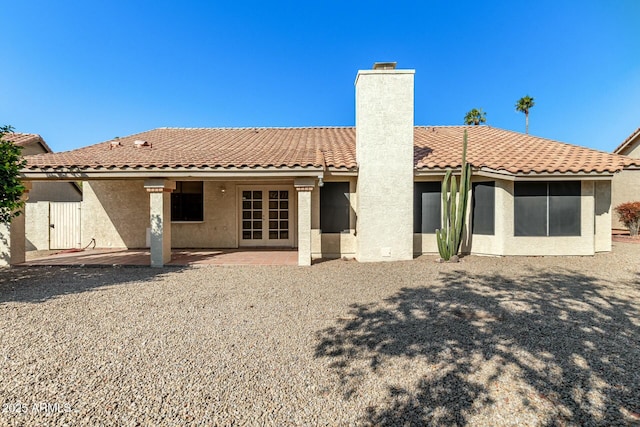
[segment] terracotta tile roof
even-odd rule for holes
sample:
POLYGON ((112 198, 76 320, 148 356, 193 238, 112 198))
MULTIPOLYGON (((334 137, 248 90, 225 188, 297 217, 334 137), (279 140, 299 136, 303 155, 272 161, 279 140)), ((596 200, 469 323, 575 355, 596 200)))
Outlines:
POLYGON ((627 147, 636 137, 640 136, 640 128, 638 128, 627 137, 613 152, 613 153, 618 154, 623 154, 622 151, 624 151, 627 147))
POLYGON ((320 167, 324 166, 352 168, 356 167, 355 154, 355 128, 327 128, 191 128, 160 128, 118 139, 121 145, 112 147, 112 140, 72 151, 28 157, 28 168, 51 167, 105 168, 142 167, 197 167, 201 168, 230 167, 320 167), (135 140, 148 142, 149 146, 135 147, 135 140))
POLYGON ((52 152, 41 136, 37 134, 21 133, 10 133, 5 135, 2 139, 10 141, 14 143, 15 145, 23 147, 32 146, 30 145, 38 144, 42 145, 47 152, 52 152))
POLYGON ((414 159, 417 168, 434 169, 461 166, 462 143, 464 130, 468 130, 468 147, 467 160, 476 168, 487 168, 497 171, 503 171, 514 174, 523 173, 571 173, 616 172, 634 160, 625 157, 511 131, 485 126, 436 126, 434 127, 416 127, 414 135, 415 144, 414 159))
MULTIPOLYGON (((320 128, 255 128, 227 129, 215 128, 203 129, 161 128, 121 138, 119 146, 112 147, 109 141, 67 152, 29 156, 27 169, 52 168, 168 168, 189 167, 206 168, 249 167, 322 167, 357 168, 355 153, 355 127, 324 127, 320 128), (149 146, 135 148, 135 140, 148 142, 149 146)), ((565 173, 616 172, 635 161, 626 157, 487 126, 446 126, 424 127, 415 127, 414 140, 414 159, 416 168, 428 170, 460 167, 463 131, 467 128, 469 137, 468 159, 474 167, 514 173, 565 173)))

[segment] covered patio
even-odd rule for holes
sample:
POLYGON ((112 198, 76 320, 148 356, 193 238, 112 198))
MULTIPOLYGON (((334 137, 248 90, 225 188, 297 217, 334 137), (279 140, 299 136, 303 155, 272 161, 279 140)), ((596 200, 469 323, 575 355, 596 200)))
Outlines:
MULTIPOLYGON (((171 261, 164 265, 170 266, 206 265, 298 265, 298 251, 294 249, 266 248, 268 249, 188 249, 172 250, 171 261)), ((141 249, 88 249, 80 251, 67 251, 35 257, 28 256, 26 261, 17 266, 150 266, 151 254, 149 250, 141 249)))
MULTIPOLYGON (((150 265, 156 267, 183 263, 185 248, 189 248, 188 260, 194 258, 191 248, 203 248, 195 258, 205 260, 217 252, 214 248, 234 248, 211 262, 238 263, 270 263, 262 254, 257 258, 248 256, 250 248, 282 248, 297 256, 296 265, 311 266, 312 210, 318 215, 318 186, 334 172, 355 177, 356 167, 352 128, 232 129, 204 129, 160 128, 62 153, 30 156, 21 176, 25 182, 52 181, 81 181, 83 193, 78 238, 71 247, 121 248, 117 255, 82 254, 73 263, 150 265), (118 262, 126 254, 128 262, 118 262), (139 251, 123 251, 142 247, 139 251)), ((21 264, 24 260, 24 249, 19 247, 25 233, 17 220, 10 229, 12 239, 3 245, 14 247, 6 252, 6 264, 21 264)), ((72 262, 71 255, 64 255, 65 260, 51 259, 45 262, 72 262)))

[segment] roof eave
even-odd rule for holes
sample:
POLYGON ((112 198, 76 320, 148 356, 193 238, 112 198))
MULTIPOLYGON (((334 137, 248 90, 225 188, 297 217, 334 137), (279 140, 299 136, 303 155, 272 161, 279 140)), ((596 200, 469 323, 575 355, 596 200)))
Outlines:
POLYGON ((60 167, 62 168, 25 168, 21 170, 21 178, 27 180, 87 180, 122 179, 173 178, 180 179, 197 177, 202 178, 257 178, 317 176, 323 172, 323 167, 267 167, 221 168, 88 168, 60 167))
POLYGON ((638 128, 617 147, 613 152, 614 154, 618 154, 625 155, 620 152, 624 150, 636 139, 636 138, 640 136, 640 128, 638 128))
POLYGON ((613 176, 616 172, 606 171, 599 172, 595 171, 565 172, 556 171, 546 172, 522 172, 512 173, 508 171, 500 170, 495 170, 488 168, 482 168, 475 173, 479 176, 491 177, 511 181, 520 181, 537 180, 554 181, 573 180, 577 179, 582 180, 611 180, 613 176))
MULTIPOLYGON (((511 181, 536 180, 544 179, 549 180, 587 179, 592 180, 610 180, 616 172, 607 171, 599 172, 593 171, 589 172, 585 171, 581 172, 522 172, 514 173, 503 170, 497 170, 485 167, 480 168, 472 168, 472 175, 511 181)), ((445 174, 446 169, 440 168, 416 168, 414 172, 414 176, 441 176, 445 174)), ((449 168, 455 173, 459 173, 461 169, 459 166, 455 168, 449 168)))

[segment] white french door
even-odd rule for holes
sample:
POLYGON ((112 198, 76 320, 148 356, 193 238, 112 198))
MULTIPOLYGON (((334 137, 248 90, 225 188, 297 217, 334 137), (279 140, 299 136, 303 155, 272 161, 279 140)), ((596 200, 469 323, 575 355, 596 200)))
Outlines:
POLYGON ((240 246, 250 247, 255 246, 292 246, 293 239, 292 188, 285 186, 278 186, 250 187, 239 187, 240 205, 240 234, 239 238, 240 246))

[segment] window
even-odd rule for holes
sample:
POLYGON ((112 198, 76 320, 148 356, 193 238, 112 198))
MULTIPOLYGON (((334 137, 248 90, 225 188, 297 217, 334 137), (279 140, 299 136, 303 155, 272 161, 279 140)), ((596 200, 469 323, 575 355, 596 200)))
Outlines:
POLYGON ((477 182, 472 184, 472 233, 479 235, 494 235, 495 231, 495 182, 477 182))
POLYGON ((579 236, 580 232, 581 200, 580 202, 581 186, 580 181, 561 181, 559 182, 516 182, 514 188, 514 208, 515 236, 579 236))
POLYGON ((349 216, 350 214, 350 203, 349 182, 325 182, 320 189, 320 228, 323 233, 333 233, 348 232, 350 228, 349 216))
POLYGON ((555 182, 549 184, 549 236, 580 236, 581 226, 581 204, 580 206, 581 184, 578 180, 571 182, 555 182))
POLYGON ((435 230, 441 228, 441 182, 414 182, 414 233, 435 233, 435 230))
POLYGON ((176 188, 171 195, 171 221, 184 221, 188 222, 195 221, 203 221, 203 181, 177 181, 176 188))

